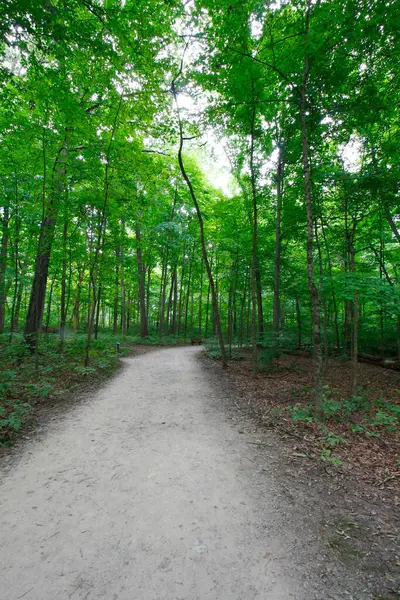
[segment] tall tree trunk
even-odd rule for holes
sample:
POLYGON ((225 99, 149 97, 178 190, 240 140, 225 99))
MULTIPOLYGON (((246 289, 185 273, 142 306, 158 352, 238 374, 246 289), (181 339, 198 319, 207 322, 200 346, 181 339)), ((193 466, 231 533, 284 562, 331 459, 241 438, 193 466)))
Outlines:
POLYGON ((140 337, 144 338, 148 337, 148 326, 146 306, 145 281, 145 272, 143 262, 141 243, 141 235, 139 222, 137 220, 136 227, 136 237, 137 249, 136 247, 137 263, 138 276, 139 294, 140 322, 140 337))
POLYGON ((147 278, 146 299, 146 311, 148 323, 149 324, 150 322, 151 311, 150 313, 151 306, 150 304, 151 298, 150 294, 151 292, 151 276, 152 270, 150 266, 148 266, 147 271, 147 278))
POLYGON ((282 190, 284 166, 284 151, 283 144, 279 143, 279 150, 276 179, 276 192, 277 196, 275 239, 275 255, 274 278, 273 316, 273 328, 275 339, 275 343, 279 346, 280 322, 280 280, 281 258, 281 224, 282 202, 282 190))
POLYGON ((80 322, 80 300, 82 285, 84 278, 85 271, 85 267, 82 267, 81 272, 80 270, 77 286, 74 302, 72 314, 72 325, 75 332, 79 330, 80 322))
POLYGON ((121 273, 121 278, 120 282, 121 288, 121 333, 124 337, 127 333, 126 310, 126 300, 125 277, 125 246, 124 242, 125 238, 125 222, 122 218, 121 223, 121 251, 120 255, 121 273))
POLYGON ((98 338, 99 325, 100 315, 100 308, 102 296, 103 286, 101 282, 99 283, 97 299, 96 312, 94 330, 94 339, 97 340, 98 338))
POLYGON ((202 335, 202 313, 203 305, 202 307, 203 301, 203 260, 201 261, 200 274, 200 287, 199 302, 198 323, 198 334, 200 338, 202 335))
POLYGON ((189 302, 190 296, 191 283, 192 273, 193 263, 193 259, 194 249, 190 260, 188 279, 187 285, 187 289, 185 301, 185 308, 184 329, 184 337, 186 340, 187 336, 188 320, 189 302))
POLYGON ((120 249, 118 246, 115 250, 116 262, 115 272, 114 289, 114 295, 113 318, 113 333, 114 337, 117 333, 118 325, 119 299, 120 281, 119 275, 120 259, 120 249))
POLYGON ((166 294, 167 284, 168 266, 168 262, 169 252, 167 248, 165 259, 163 266, 161 283, 160 302, 160 309, 159 328, 159 332, 162 337, 165 332, 165 316, 166 294))
POLYGON ((232 348, 233 326, 234 300, 236 289, 237 265, 237 257, 232 261, 231 276, 229 289, 228 304, 228 338, 227 340, 229 348, 229 358, 232 359, 232 348))
POLYGON ((66 282, 67 272, 67 245, 68 223, 66 216, 64 214, 63 237, 63 253, 62 258, 61 281, 61 305, 60 328, 59 334, 61 341, 61 345, 60 352, 62 349, 63 342, 65 338, 66 314, 66 290, 67 286, 66 282))
POLYGON ((300 349, 302 344, 302 327, 301 314, 300 303, 298 298, 297 296, 295 300, 296 308, 296 315, 298 334, 298 344, 297 342, 298 349, 300 349))
POLYGON ((243 288, 241 303, 240 316, 239 339, 240 346, 244 345, 243 344, 244 338, 245 316, 246 299, 248 287, 248 272, 246 267, 245 278, 243 288))
POLYGON ((48 331, 50 324, 51 312, 52 302, 53 290, 56 278, 57 277, 57 273, 55 273, 53 277, 51 282, 48 301, 47 310, 47 314, 45 326, 45 330, 48 331))
POLYGON ((257 374, 258 370, 258 351, 257 342, 258 320, 257 285, 257 277, 258 263, 257 248, 258 212, 257 199, 256 180, 254 160, 255 144, 255 129, 256 111, 253 105, 251 117, 250 144, 250 169, 252 197, 252 256, 251 279, 251 300, 252 308, 251 331, 252 355, 252 373, 254 378, 257 374))
MULTIPOLYGON (((207 251, 207 247, 204 229, 204 223, 200 207, 191 181, 185 169, 182 152, 184 143, 183 128, 182 122, 180 116, 175 80, 172 84, 172 91, 174 96, 177 112, 179 128, 179 138, 178 161, 182 176, 188 187, 192 200, 194 204, 198 220, 200 231, 200 236, 203 259, 205 265, 208 278, 210 284, 214 317, 220 349, 223 369, 227 367, 226 355, 220 318, 217 295, 213 276, 207 251)), ((182 74, 182 64, 181 67, 178 77, 182 74)))
POLYGON ((358 336, 359 314, 359 295, 356 281, 354 280, 355 274, 355 250, 354 246, 355 232, 353 226, 353 233, 351 239, 351 245, 349 251, 350 272, 353 274, 353 284, 354 288, 351 315, 352 316, 351 323, 351 362, 352 366, 351 371, 351 380, 353 396, 356 392, 358 383, 358 336))
POLYGON ((15 177, 15 211, 14 215, 15 221, 15 242, 14 244, 15 248, 14 257, 14 288, 12 306, 10 324, 10 343, 11 343, 14 330, 18 326, 19 310, 21 304, 22 296, 23 283, 24 269, 19 270, 20 259, 19 252, 20 226, 19 204, 18 181, 15 177), (18 312, 16 311, 18 306, 18 312))
POLYGON ((170 326, 170 332, 173 336, 176 334, 177 324, 177 304, 178 300, 177 295, 178 295, 177 274, 177 266, 175 266, 173 274, 172 283, 172 316, 170 326))
POLYGON ((2 235, 0 251, 0 334, 4 332, 5 320, 6 296, 7 296, 6 287, 6 274, 7 256, 9 233, 9 222, 10 216, 8 203, 4 208, 4 212, 1 219, 2 229, 2 235))
POLYGON ((37 344, 37 337, 41 326, 44 307, 50 257, 55 230, 58 211, 65 186, 66 167, 68 158, 68 151, 69 129, 66 130, 63 143, 58 152, 53 168, 51 191, 49 200, 45 209, 45 213, 42 220, 38 243, 34 277, 24 331, 25 340, 28 346, 32 351, 37 344))
POLYGON ((208 285, 207 293, 206 310, 206 314, 205 333, 205 338, 209 337, 208 336, 209 324, 209 313, 210 293, 210 285, 208 285))
POLYGON ((170 316, 172 311, 173 293, 174 289, 175 267, 173 267, 171 274, 170 291, 168 297, 167 312, 166 323, 166 327, 167 331, 170 331, 170 316))
POLYGON ((319 274, 320 285, 322 297, 323 321, 323 343, 324 357, 326 362, 328 356, 328 334, 327 311, 327 304, 326 300, 325 291, 323 288, 323 262, 321 246, 319 242, 319 237, 318 233, 317 220, 314 224, 315 234, 315 245, 317 249, 318 256, 319 274))
POLYGON ((105 163, 104 182, 104 201, 100 217, 97 241, 94 258, 90 271, 90 279, 93 289, 93 302, 88 325, 86 349, 85 350, 85 366, 89 365, 91 337, 94 323, 97 300, 97 287, 99 275, 101 272, 101 265, 104 254, 100 252, 106 235, 107 210, 109 197, 110 185, 109 171, 111 159, 111 150, 118 124, 119 115, 122 104, 123 95, 121 94, 112 127, 111 134, 107 148, 105 163))
MULTIPOLYGON (((319 417, 322 413, 322 353, 320 327, 319 292, 315 282, 313 252, 314 235, 313 226, 313 208, 311 190, 311 179, 307 122, 306 114, 308 106, 307 97, 307 88, 309 77, 309 56, 306 50, 304 57, 303 74, 302 82, 300 88, 300 99, 299 106, 301 126, 302 150, 303 175, 304 183, 304 195, 306 207, 307 219, 307 267, 308 281, 311 298, 312 314, 312 332, 314 359, 314 408, 316 416, 319 417)), ((305 20, 305 45, 308 40, 311 6, 311 0, 307 0, 307 4, 305 20)))
MULTIPOLYGON (((182 310, 183 306, 183 287, 185 271, 185 263, 184 263, 181 269, 180 283, 179 288, 179 298, 178 309, 177 328, 178 336, 180 335, 181 331, 182 310)), ((185 252, 184 251, 183 256, 185 256, 185 252)))
POLYGON ((262 300, 262 288, 261 271, 259 261, 257 256, 256 277, 256 285, 257 305, 258 327, 258 335, 262 335, 264 331, 263 303, 262 300))
POLYGON ((328 270, 331 288, 333 310, 334 314, 334 323, 336 346, 337 350, 339 350, 341 346, 339 327, 338 317, 338 313, 336 297, 333 278, 332 263, 330 254, 330 250, 325 231, 325 228, 322 219, 320 221, 322 234, 324 241, 326 253, 328 261, 328 270))

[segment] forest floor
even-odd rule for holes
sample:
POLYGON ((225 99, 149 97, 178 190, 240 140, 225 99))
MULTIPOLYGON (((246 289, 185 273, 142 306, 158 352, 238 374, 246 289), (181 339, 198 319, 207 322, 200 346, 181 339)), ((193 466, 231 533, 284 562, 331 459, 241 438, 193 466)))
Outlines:
POLYGON ((362 481, 371 488, 371 493, 390 504, 400 507, 400 373, 369 364, 359 363, 359 386, 356 396, 351 393, 351 366, 349 360, 329 359, 325 367, 323 403, 324 418, 321 424, 313 419, 312 397, 313 389, 313 365, 310 356, 283 355, 261 368, 257 378, 252 377, 250 351, 240 350, 240 361, 230 360, 229 381, 239 392, 240 406, 258 418, 259 422, 294 439, 297 452, 309 458, 315 458, 323 462, 327 471, 333 476, 362 481))
POLYGON ((215 362, 203 358, 199 348, 144 349, 136 358, 123 358, 123 369, 99 391, 82 394, 77 402, 47 420, 30 438, 3 457, 0 524, 3 544, 8 550, 0 558, 0 596, 12 600, 75 599, 154 600, 249 600, 257 598, 309 600, 343 599, 366 600, 387 600, 399 597, 396 515, 379 497, 364 497, 364 486, 346 487, 344 479, 327 473, 320 461, 309 460, 306 454, 293 449, 293 436, 265 428, 253 414, 233 368, 224 373, 215 362))

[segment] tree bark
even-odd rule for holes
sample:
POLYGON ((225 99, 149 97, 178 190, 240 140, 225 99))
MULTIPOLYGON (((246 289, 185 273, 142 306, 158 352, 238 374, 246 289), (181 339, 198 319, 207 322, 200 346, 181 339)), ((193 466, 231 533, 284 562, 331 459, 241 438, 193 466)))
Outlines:
POLYGON ((0 252, 0 334, 3 333, 5 325, 5 313, 7 292, 6 291, 6 274, 7 256, 9 233, 9 221, 10 217, 9 206, 8 203, 4 208, 4 213, 1 219, 2 229, 2 236, 0 252))
POLYGON ((258 213, 257 198, 256 181, 254 161, 255 141, 255 127, 256 111, 253 105, 251 117, 250 142, 250 170, 252 198, 252 255, 251 278, 251 304, 252 308, 251 327, 252 361, 252 373, 253 377, 257 377, 258 367, 258 348, 257 343, 258 321, 257 286, 257 276, 258 264, 257 247, 258 213))
POLYGON ((47 332, 49 328, 50 324, 51 313, 52 299, 54 286, 57 274, 56 272, 53 277, 51 282, 48 301, 47 310, 47 314, 45 326, 45 331, 47 332))
POLYGON ((62 350, 62 345, 65 338, 66 314, 66 294, 67 258, 67 246, 68 224, 67 220, 66 215, 64 215, 63 238, 63 253, 62 258, 61 281, 61 306, 60 327, 59 334, 61 341, 61 348, 62 350))
POLYGON ((85 268, 83 267, 80 272, 79 275, 75 297, 74 302, 72 314, 72 322, 73 328, 75 332, 79 330, 80 322, 80 300, 81 290, 85 272, 85 268))
POLYGON ((124 244, 125 236, 125 223, 123 219, 121 221, 121 247, 120 258, 121 278, 120 282, 121 288, 121 333, 124 337, 127 332, 127 321, 126 317, 127 313, 126 300, 125 277, 125 242, 124 244))
MULTIPOLYGON (((217 295, 214 280, 209 261, 205 236, 203 219, 200 207, 191 181, 185 169, 182 153, 184 141, 182 120, 181 121, 176 89, 175 80, 172 84, 172 91, 174 96, 177 112, 179 128, 179 138, 178 161, 182 176, 188 187, 192 200, 194 204, 198 220, 200 231, 200 236, 203 259, 206 269, 211 291, 212 302, 214 317, 220 349, 223 369, 227 367, 226 355, 220 318, 217 295)), ((179 75, 181 74, 182 66, 179 75)))
POLYGON ((282 189, 284 165, 284 154, 283 144, 280 142, 279 147, 278 163, 277 167, 276 184, 277 203, 276 212, 275 247, 274 285, 273 310, 273 328, 275 339, 275 343, 279 346, 280 322, 280 280, 281 258, 281 223, 282 201, 282 189))
MULTIPOLYGON (((314 359, 314 408, 316 416, 319 417, 322 413, 322 355, 320 325, 319 294, 315 281, 313 251, 314 238, 313 223, 313 207, 311 191, 311 179, 309 149, 307 122, 306 114, 307 110, 307 88, 309 77, 309 56, 306 50, 304 57, 303 72, 302 82, 300 88, 300 98, 299 107, 301 127, 304 191, 307 219, 307 265, 308 283, 311 297, 312 315, 312 332, 314 359)), ((305 20, 305 44, 308 40, 311 6, 311 0, 307 0, 307 4, 305 20)))
POLYGON ((55 231, 57 216, 59 207, 65 186, 66 167, 69 153, 68 151, 69 129, 66 130, 63 143, 58 152, 53 168, 52 183, 50 196, 41 225, 38 243, 35 271, 24 331, 25 340, 28 347, 33 350, 37 344, 37 338, 42 322, 50 257, 55 231))
POLYGON ((141 243, 141 234, 139 222, 137 220, 136 227, 136 242, 137 246, 136 250, 138 275, 139 295, 140 324, 140 337, 145 338, 149 336, 148 330, 148 326, 146 306, 145 281, 145 273, 144 269, 142 252, 141 243))

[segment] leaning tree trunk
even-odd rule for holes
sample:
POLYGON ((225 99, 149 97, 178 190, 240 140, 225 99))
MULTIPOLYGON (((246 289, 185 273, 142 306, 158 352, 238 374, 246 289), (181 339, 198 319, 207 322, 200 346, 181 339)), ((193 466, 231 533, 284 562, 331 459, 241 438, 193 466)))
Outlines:
MULTIPOLYGON (((307 234, 307 267, 308 281, 311 299, 312 315, 312 332, 314 359, 314 404, 315 414, 319 417, 322 412, 322 354, 320 324, 319 293, 315 282, 313 252, 314 235, 313 226, 313 210, 311 190, 311 178, 308 135, 306 114, 307 112, 307 87, 309 76, 309 56, 306 50, 304 58, 303 76, 302 83, 300 87, 300 98, 299 107, 301 127, 302 151, 303 174, 304 186, 304 197, 306 206, 307 224, 306 232, 307 234)), ((305 28, 305 42, 307 43, 311 5, 311 0, 307 0, 307 6, 305 28)))
MULTIPOLYGON (((210 286, 215 326, 219 343, 223 368, 227 367, 226 355, 221 324, 216 289, 208 255, 205 235, 203 218, 199 204, 191 181, 185 169, 182 152, 184 143, 183 128, 178 104, 175 80, 172 84, 172 91, 174 96, 177 112, 179 127, 179 138, 178 161, 182 176, 189 190, 190 195, 194 204, 198 220, 200 231, 200 235, 202 254, 210 286)), ((181 69, 179 75, 181 74, 181 69)))
POLYGON ((69 129, 66 129, 62 147, 59 150, 53 168, 52 183, 50 197, 46 207, 44 216, 42 220, 38 243, 34 277, 24 331, 25 340, 29 348, 33 350, 36 345, 37 340, 37 336, 41 326, 43 315, 50 258, 55 231, 58 210, 65 185, 66 166, 68 158, 68 147, 69 129))

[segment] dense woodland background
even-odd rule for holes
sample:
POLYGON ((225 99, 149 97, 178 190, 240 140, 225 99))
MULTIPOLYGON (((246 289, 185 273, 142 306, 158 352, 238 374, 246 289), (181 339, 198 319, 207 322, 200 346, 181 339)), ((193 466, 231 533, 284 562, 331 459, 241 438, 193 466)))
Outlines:
POLYGON ((253 373, 281 351, 314 350, 315 410, 321 412, 325 362, 330 355, 351 358, 351 385, 357 390, 359 358, 394 367, 400 359, 399 38, 400 15, 395 0, 196 0, 192 2, 145 0, 25 0, 5 0, 0 6, 0 220, 0 328, 3 360, 7 362, 2 388, 6 398, 18 364, 48 368, 45 352, 51 346, 50 362, 71 353, 89 368, 96 355, 96 340, 104 334, 175 340, 196 337, 217 339, 223 365, 242 346, 251 346, 253 373), (217 138, 224 147, 232 168, 231 192, 223 191, 204 168, 217 138))

